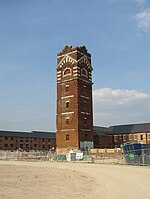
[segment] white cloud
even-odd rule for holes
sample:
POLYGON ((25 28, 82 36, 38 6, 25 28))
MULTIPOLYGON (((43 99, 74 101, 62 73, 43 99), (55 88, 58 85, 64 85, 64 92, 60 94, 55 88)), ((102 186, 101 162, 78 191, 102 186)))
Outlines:
POLYGON ((110 103, 110 100, 115 101, 115 104, 128 104, 132 103, 136 100, 137 101, 145 99, 150 97, 150 95, 147 94, 139 91, 133 90, 124 90, 118 89, 114 90, 110 88, 101 88, 103 89, 95 90, 94 92, 94 96, 96 99, 96 100, 100 101, 104 101, 109 99, 109 101, 110 103))
POLYGON ((142 122, 146 122, 149 120, 150 116, 150 94, 134 90, 126 90, 106 88, 104 88, 97 90, 93 91, 94 103, 94 124, 102 126, 102 125, 107 126, 118 124, 129 123, 142 122))
POLYGON ((133 18, 137 24, 138 28, 144 31, 144 32, 148 32, 150 29, 150 9, 147 9, 139 13, 134 16, 133 17, 133 18))

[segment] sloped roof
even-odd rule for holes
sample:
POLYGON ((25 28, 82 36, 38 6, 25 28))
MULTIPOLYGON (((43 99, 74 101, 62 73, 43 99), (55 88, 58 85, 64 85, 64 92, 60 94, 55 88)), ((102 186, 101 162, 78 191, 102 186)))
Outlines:
POLYGON ((150 123, 143 123, 139 124, 133 124, 121 125, 113 126, 109 127, 109 130, 110 134, 120 134, 135 133, 146 132, 150 132, 150 123))
POLYGON ((45 138, 52 139, 56 139, 56 134, 53 132, 48 132, 36 131, 28 132, 12 131, 2 131, 1 129, 0 134, 0 136, 3 137, 15 137, 30 138, 45 138))
POLYGON ((126 134, 139 133, 146 132, 150 132, 150 123, 142 123, 138 124, 132 124, 120 125, 110 126, 109 128, 105 127, 94 126, 93 129, 93 134, 96 135, 100 136, 103 135, 109 135, 126 134))
POLYGON ((131 133, 134 126, 134 124, 130 124, 132 125, 123 125, 113 126, 109 127, 109 132, 112 134, 118 134, 119 133, 120 134, 131 133))
POLYGON ((140 124, 136 124, 133 126, 132 133, 137 132, 150 132, 150 123, 142 123, 140 124))
POLYGON ((98 135, 98 136, 107 134, 109 131, 108 132, 109 128, 105 127, 94 126, 93 129, 93 133, 94 135, 98 135))

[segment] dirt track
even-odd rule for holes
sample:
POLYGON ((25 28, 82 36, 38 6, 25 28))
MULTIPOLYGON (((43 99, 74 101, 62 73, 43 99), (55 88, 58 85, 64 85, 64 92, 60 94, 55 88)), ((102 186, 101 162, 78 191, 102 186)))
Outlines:
POLYGON ((0 198, 5 199, 11 198, 12 199, 33 199, 31 198, 40 199, 69 199, 67 198, 76 199, 92 199, 90 198, 99 199, 150 199, 150 168, 146 167, 121 166, 111 165, 80 164, 78 163, 64 163, 42 162, 24 162, 0 161, 0 198))

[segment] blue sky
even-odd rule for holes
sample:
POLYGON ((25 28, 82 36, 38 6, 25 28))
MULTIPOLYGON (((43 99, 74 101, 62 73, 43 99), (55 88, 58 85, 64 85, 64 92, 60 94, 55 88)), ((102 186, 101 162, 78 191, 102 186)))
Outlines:
POLYGON ((70 0, 62 0, 58 1, 52 0, 28 0, 24 1, 14 0, 0 0, 0 102, 0 129, 7 130, 16 130, 29 131, 34 130, 55 131, 56 93, 56 54, 66 45, 71 45, 76 46, 85 45, 92 55, 93 75, 93 95, 94 117, 94 125, 105 126, 109 126, 118 124, 137 123, 149 122, 150 114, 150 20, 150 0, 144 0, 78 0, 74 1, 70 0))

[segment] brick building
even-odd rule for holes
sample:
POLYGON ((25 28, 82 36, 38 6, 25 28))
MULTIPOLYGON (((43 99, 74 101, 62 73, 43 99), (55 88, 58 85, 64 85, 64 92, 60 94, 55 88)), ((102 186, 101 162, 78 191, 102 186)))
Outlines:
POLYGON ((20 149, 28 151, 31 150, 43 150, 41 151, 48 150, 54 148, 55 150, 56 146, 56 134, 51 132, 42 132, 36 131, 28 132, 10 131, 0 131, 0 149, 3 150, 12 150, 12 151, 20 148, 20 149))
POLYGON ((142 144, 150 144, 150 123, 142 123, 140 124, 132 124, 122 125, 112 126, 107 128, 99 127, 94 127, 94 148, 110 148, 121 147, 119 146, 123 143, 130 142, 138 142, 142 144))
POLYGON ((150 123, 142 123, 140 124, 133 124, 123 125, 113 126, 109 128, 109 130, 114 137, 114 145, 116 146, 120 146, 120 144, 127 142, 138 142, 142 144, 149 144, 150 142, 150 123))
POLYGON ((57 124, 56 139, 57 153, 65 153, 71 149, 76 150, 80 149, 83 150, 87 150, 93 147, 93 121, 92 98, 92 76, 91 55, 87 51, 86 47, 84 46, 79 47, 65 46, 60 53, 57 54, 57 107, 56 126, 57 124))
POLYGON ((109 134, 109 128, 104 127, 94 126, 93 129, 93 134, 94 144, 94 148, 113 148, 114 144, 113 143, 113 135, 109 135, 108 132, 109 134))

